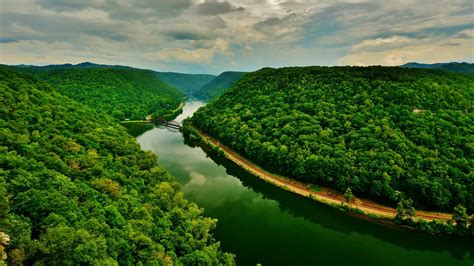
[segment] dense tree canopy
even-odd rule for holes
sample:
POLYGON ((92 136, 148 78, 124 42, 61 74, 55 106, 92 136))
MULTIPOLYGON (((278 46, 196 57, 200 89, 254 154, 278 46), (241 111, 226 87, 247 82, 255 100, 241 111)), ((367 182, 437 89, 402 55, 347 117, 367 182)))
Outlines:
MULTIPOLYGON (((143 152, 133 138, 109 116, 98 112, 57 93, 51 86, 24 74, 0 66, 0 229, 12 238, 7 250, 10 264, 71 265, 92 264, 96 265, 131 264, 145 265, 200 264, 233 264, 233 256, 219 251, 219 246, 210 233, 216 221, 202 216, 202 210, 192 203, 186 201, 176 182, 156 161, 156 157, 151 152, 143 152)), ((105 82, 112 82, 98 72, 81 72, 83 76, 64 73, 64 78, 74 83, 94 77, 105 82)))
POLYGON ((82 103, 86 104, 99 111, 104 112, 120 120, 127 119, 143 119, 149 114, 164 115, 177 108, 184 97, 183 93, 160 80, 154 71, 117 66, 106 66, 87 63, 75 65, 53 65, 41 67, 22 67, 17 69, 37 76, 40 79, 50 83, 62 94, 82 103))
POLYGON ((209 99, 215 98, 223 94, 227 90, 235 84, 246 72, 239 72, 227 71, 222 73, 208 83, 202 86, 196 93, 200 98, 209 99))
POLYGON ((474 125, 473 120, 474 76, 429 70, 377 67, 307 67, 303 68, 264 69, 246 75, 236 83, 232 89, 194 114, 192 122, 210 135, 217 138, 257 163, 273 171, 304 181, 336 188, 342 192, 349 188, 357 196, 369 197, 395 206, 399 198, 411 198, 417 208, 451 211, 458 203, 467 208, 468 212, 474 211, 474 178, 472 174, 474 125))
POLYGON ((213 80, 216 76, 208 74, 189 74, 170 72, 156 72, 160 79, 172 86, 176 88, 187 95, 193 95, 197 91, 204 85, 213 80))

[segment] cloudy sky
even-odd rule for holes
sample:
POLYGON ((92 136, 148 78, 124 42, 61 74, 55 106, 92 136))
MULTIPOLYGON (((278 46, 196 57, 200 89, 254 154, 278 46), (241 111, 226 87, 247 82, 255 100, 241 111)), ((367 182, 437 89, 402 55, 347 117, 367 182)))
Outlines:
POLYGON ((428 63, 455 61, 474 62, 474 0, 318 0, 308 1, 250 0, 228 1, 170 0, 0 0, 0 64, 45 64, 76 63, 87 61, 106 64, 119 64, 165 71, 175 71, 195 73, 219 73, 226 70, 255 70, 266 66, 321 65, 398 65, 413 61, 428 63))

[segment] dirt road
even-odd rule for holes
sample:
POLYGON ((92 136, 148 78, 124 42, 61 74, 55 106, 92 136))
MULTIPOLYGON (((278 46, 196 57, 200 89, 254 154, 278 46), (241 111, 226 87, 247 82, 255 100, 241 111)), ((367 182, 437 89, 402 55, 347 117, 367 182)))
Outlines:
MULTIPOLYGON (((335 205, 341 205, 345 204, 343 194, 329 189, 323 188, 319 191, 311 190, 306 184, 270 173, 260 168, 231 149, 193 126, 194 129, 199 133, 201 138, 205 139, 213 145, 219 147, 224 153, 226 157, 256 176, 257 176, 273 184, 303 196, 312 198, 324 203, 335 205)), ((372 201, 358 198, 355 198, 350 204, 350 208, 356 208, 367 214, 374 214, 381 217, 394 218, 396 214, 396 209, 376 203, 372 201)), ((447 221, 452 219, 452 214, 421 211, 417 210, 416 213, 416 218, 427 220, 435 220, 447 221)))

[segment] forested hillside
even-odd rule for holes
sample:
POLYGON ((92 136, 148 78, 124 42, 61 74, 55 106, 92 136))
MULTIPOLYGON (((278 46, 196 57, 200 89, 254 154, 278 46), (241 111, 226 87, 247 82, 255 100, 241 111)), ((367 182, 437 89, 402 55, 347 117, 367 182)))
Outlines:
POLYGON ((160 79, 170 85, 179 90, 187 95, 191 95, 204 85, 212 80, 217 76, 206 74, 188 74, 169 72, 156 72, 160 79))
MULTIPOLYGON (((216 221, 202 216, 202 210, 184 199, 177 183, 156 161, 156 157, 151 152, 143 152, 133 138, 109 116, 93 110, 58 93, 49 85, 24 74, 0 66, 0 230, 9 235, 11 240, 8 249, 8 265, 115 265, 119 262, 124 265, 203 265, 232 264, 233 256, 222 252, 210 233, 216 221)), ((94 72, 80 71, 81 75, 64 74, 64 79, 74 84, 82 81, 111 82, 105 72, 94 72)), ((120 73, 112 72, 116 80, 123 80, 120 73)), ((52 73, 52 79, 59 73, 52 73)))
POLYGON ((163 115, 175 109, 183 99, 185 95, 161 81, 152 70, 106 68, 88 68, 56 69, 42 73, 38 76, 42 79, 50 83, 61 93, 73 99, 88 105, 99 111, 107 113, 120 120, 127 119, 143 119, 149 114, 163 115))
POLYGON ((202 86, 197 93, 200 97, 206 99, 210 99, 215 98, 221 95, 228 89, 235 84, 235 82, 243 76, 246 72, 239 72, 227 71, 222 73, 208 83, 202 86))
POLYGON ((413 63, 408 63, 401 66, 401 67, 408 68, 414 68, 433 69, 442 70, 459 73, 470 74, 474 74, 474 64, 470 63, 464 63, 466 62, 460 63, 456 62, 446 63, 424 64, 412 62, 413 63))
POLYGON ((246 75, 221 97, 197 111, 192 118, 192 123, 270 171, 280 173, 296 179, 345 191, 348 187, 358 196, 371 198, 394 206, 400 198, 412 198, 417 208, 451 211, 458 204, 465 206, 469 212, 474 212, 474 178, 472 174, 474 125, 473 121, 474 77, 465 75, 430 70, 377 67, 306 67, 302 68, 263 69, 246 75))

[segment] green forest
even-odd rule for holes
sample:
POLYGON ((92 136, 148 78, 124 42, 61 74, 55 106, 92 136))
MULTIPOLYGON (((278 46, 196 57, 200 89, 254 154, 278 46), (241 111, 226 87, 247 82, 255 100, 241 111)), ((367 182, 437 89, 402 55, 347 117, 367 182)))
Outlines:
POLYGON ((208 74, 190 74, 170 72, 155 72, 161 80, 179 90, 187 95, 193 95, 197 91, 204 85, 213 80, 216 76, 208 74))
POLYGON ((202 86, 196 93, 200 98, 207 99, 211 99, 216 98, 224 93, 228 89, 234 85, 246 72, 241 72, 227 71, 222 73, 208 83, 202 86))
POLYGON ((407 69, 396 67, 291 67, 278 69, 266 68, 246 75, 224 94, 196 112, 191 120, 193 124, 258 164, 271 171, 302 181, 333 188, 343 192, 349 188, 356 196, 373 199, 394 207, 400 200, 412 200, 415 208, 450 212, 459 204, 465 207, 470 214, 474 211, 474 186, 472 168, 474 145, 473 101, 474 97, 474 76, 424 69, 407 69))
MULTIPOLYGON (((123 88, 134 90, 120 71, 102 70, 98 71, 54 72, 49 74, 48 79, 59 86, 58 91, 72 93, 74 86, 81 83, 100 84, 98 91, 107 92, 113 100, 109 103, 91 96, 95 91, 91 89, 78 89, 71 97, 81 100, 92 105, 93 109, 60 94, 51 85, 26 74, 1 65, 0 70, 0 195, 0 227, 11 239, 7 250, 9 265, 115 265, 119 263, 123 265, 200 265, 233 264, 233 255, 221 251, 211 232, 217 220, 204 217, 202 209, 184 199, 179 185, 167 171, 157 163, 155 154, 142 151, 134 139, 111 116, 97 111, 122 102, 120 97, 107 88, 113 82, 123 82, 123 88), (66 79, 70 85, 58 85, 66 79)), ((142 110, 129 112, 140 117, 150 110, 148 106, 142 110)), ((154 87, 153 79, 149 79, 149 83, 144 83, 142 89, 154 87)), ((136 71, 137 78, 147 78, 147 72, 136 71)), ((159 104, 176 104, 177 98, 170 102, 166 98, 159 104)), ((118 107, 125 115, 127 111, 118 107)))
POLYGON ((104 112, 114 117, 119 120, 130 119, 143 119, 149 114, 154 114, 160 116, 167 114, 171 110, 177 108, 184 97, 184 94, 164 82, 158 77, 154 71, 115 66, 106 66, 85 63, 78 65, 63 65, 39 67, 25 67, 18 69, 32 74, 44 81, 51 83, 58 92, 95 109, 100 112, 104 112))

